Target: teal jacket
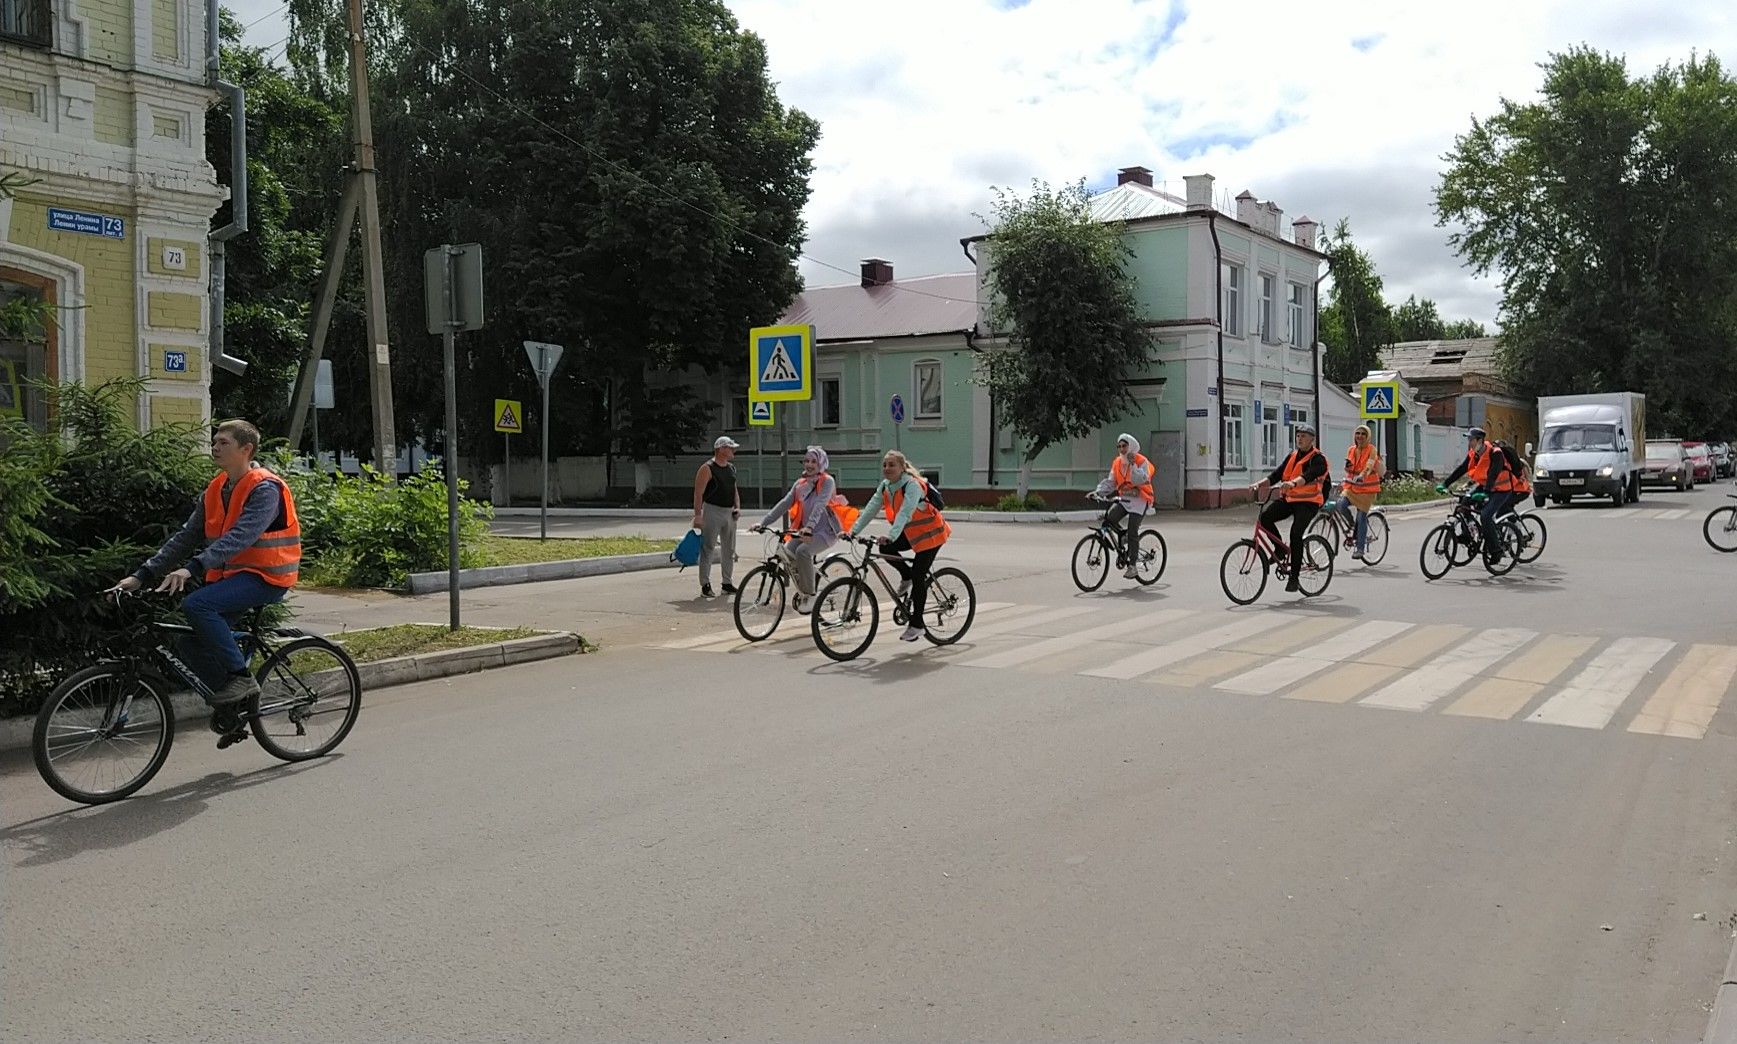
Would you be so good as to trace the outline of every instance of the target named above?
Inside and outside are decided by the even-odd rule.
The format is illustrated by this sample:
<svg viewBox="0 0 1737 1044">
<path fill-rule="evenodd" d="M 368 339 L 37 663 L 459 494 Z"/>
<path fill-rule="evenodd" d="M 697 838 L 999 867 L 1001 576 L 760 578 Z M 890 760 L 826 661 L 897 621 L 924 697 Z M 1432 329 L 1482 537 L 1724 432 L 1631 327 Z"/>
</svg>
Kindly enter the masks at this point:
<svg viewBox="0 0 1737 1044">
<path fill-rule="evenodd" d="M 891 482 L 884 480 L 879 484 L 875 492 L 861 510 L 860 515 L 850 534 L 853 538 L 860 534 L 874 519 L 883 515 L 883 505 L 894 493 L 903 490 L 904 497 L 900 508 L 893 518 L 888 539 L 897 540 L 922 500 L 924 493 L 922 485 L 916 477 L 906 473 L 897 480 Z"/>
</svg>

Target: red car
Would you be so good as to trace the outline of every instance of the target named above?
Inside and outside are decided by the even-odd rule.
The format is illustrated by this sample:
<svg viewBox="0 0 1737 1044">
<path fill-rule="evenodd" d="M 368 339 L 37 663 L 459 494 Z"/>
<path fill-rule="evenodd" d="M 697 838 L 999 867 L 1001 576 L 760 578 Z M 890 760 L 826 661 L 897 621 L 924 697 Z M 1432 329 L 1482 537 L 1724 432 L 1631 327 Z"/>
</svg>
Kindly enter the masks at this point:
<svg viewBox="0 0 1737 1044">
<path fill-rule="evenodd" d="M 1695 483 L 1716 481 L 1716 469 L 1710 449 L 1704 441 L 1682 441 L 1685 454 L 1692 468 Z"/>
</svg>

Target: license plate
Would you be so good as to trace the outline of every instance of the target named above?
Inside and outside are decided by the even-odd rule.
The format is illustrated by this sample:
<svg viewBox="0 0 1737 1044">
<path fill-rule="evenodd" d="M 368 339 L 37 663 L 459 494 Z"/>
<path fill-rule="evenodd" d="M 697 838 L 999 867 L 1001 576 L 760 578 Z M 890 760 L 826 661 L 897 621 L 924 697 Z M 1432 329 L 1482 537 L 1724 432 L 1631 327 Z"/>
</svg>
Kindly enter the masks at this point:
<svg viewBox="0 0 1737 1044">
<path fill-rule="evenodd" d="M 1559 485 L 1564 486 L 1583 486 L 1586 480 L 1579 478 L 1566 478 L 1559 480 Z"/>
</svg>

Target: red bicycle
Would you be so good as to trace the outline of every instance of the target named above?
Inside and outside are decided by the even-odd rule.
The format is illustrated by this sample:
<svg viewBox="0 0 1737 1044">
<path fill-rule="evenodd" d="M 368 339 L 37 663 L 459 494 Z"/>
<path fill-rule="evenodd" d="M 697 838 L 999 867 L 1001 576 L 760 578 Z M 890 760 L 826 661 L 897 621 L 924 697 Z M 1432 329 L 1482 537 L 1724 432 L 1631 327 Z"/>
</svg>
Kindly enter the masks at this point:
<svg viewBox="0 0 1737 1044">
<path fill-rule="evenodd" d="M 1261 596 L 1266 586 L 1269 572 L 1276 572 L 1281 579 L 1289 579 L 1290 553 L 1288 545 L 1272 536 L 1258 523 L 1258 511 L 1271 500 L 1271 492 L 1257 501 L 1257 520 L 1252 538 L 1239 539 L 1228 548 L 1221 561 L 1220 579 L 1222 588 L 1229 599 L 1239 605 L 1249 605 Z M 1304 536 L 1298 581 L 1301 592 L 1308 597 L 1318 596 L 1328 588 L 1333 574 L 1334 552 L 1330 543 L 1320 535 L 1311 534 Z"/>
</svg>

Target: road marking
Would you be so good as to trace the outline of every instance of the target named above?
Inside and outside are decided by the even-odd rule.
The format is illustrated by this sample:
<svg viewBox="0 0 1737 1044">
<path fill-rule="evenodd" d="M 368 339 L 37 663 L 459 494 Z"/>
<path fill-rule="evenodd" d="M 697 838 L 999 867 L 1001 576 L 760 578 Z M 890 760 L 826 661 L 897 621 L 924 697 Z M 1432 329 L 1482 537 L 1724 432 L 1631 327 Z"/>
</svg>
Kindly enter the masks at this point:
<svg viewBox="0 0 1737 1044">
<path fill-rule="evenodd" d="M 1599 730 L 1608 724 L 1626 698 L 1645 677 L 1652 667 L 1674 647 L 1675 643 L 1665 639 L 1638 637 L 1625 637 L 1616 640 L 1580 672 L 1564 689 L 1553 696 L 1528 717 L 1527 721 Z"/>
<path fill-rule="evenodd" d="M 1238 651 L 1267 656 L 1277 656 L 1316 642 L 1327 635 L 1347 628 L 1344 620 L 1328 617 L 1324 618 L 1302 618 L 1282 629 L 1257 636 L 1238 645 Z"/>
<path fill-rule="evenodd" d="M 1413 667 L 1446 646 L 1458 641 L 1472 630 L 1468 627 L 1457 625 L 1421 625 L 1391 642 L 1378 646 L 1366 654 L 1357 657 L 1358 662 L 1397 667 Z"/>
<path fill-rule="evenodd" d="M 1354 662 L 1339 667 L 1289 692 L 1283 694 L 1283 698 L 1332 703 L 1346 703 L 1377 685 L 1388 681 L 1399 674 L 1403 668 L 1394 666 Z"/>
<path fill-rule="evenodd" d="M 1171 668 L 1159 679 L 1163 684 L 1179 688 L 1195 689 L 1224 676 L 1245 672 L 1267 661 L 1267 656 L 1240 651 L 1220 650 L 1191 658 Z"/>
<path fill-rule="evenodd" d="M 962 661 L 962 666 L 984 668 L 1000 668 L 1017 666 L 1084 646 L 1096 641 L 1105 641 L 1121 635 L 1161 628 L 1165 624 L 1179 621 L 1195 614 L 1192 610 L 1168 609 L 1147 613 L 1128 619 L 1030 643 L 977 659 Z"/>
<path fill-rule="evenodd" d="M 1219 683 L 1214 688 L 1254 695 L 1269 695 L 1353 657 L 1378 644 L 1409 630 L 1412 624 L 1387 621 L 1370 621 L 1352 628 L 1325 645 L 1315 647 L 1298 654 L 1268 662 L 1246 673 Z"/>
<path fill-rule="evenodd" d="M 1479 633 L 1402 678 L 1360 701 L 1363 705 L 1421 712 L 1514 652 L 1536 637 L 1536 632 L 1520 629 L 1491 629 Z"/>
<path fill-rule="evenodd" d="M 1698 644 L 1691 647 L 1683 660 L 1646 703 L 1628 728 L 1628 732 L 1698 739 L 1703 737 L 1737 673 L 1737 647 Z"/>
<path fill-rule="evenodd" d="M 1276 628 L 1293 621 L 1277 612 L 1243 618 L 1227 625 L 1183 638 L 1171 643 L 1137 653 L 1092 670 L 1079 672 L 1085 676 L 1128 680 L 1199 654 L 1212 651 L 1224 646 Z"/>
<path fill-rule="evenodd" d="M 1669 519 L 1674 520 L 1688 517 L 1691 512 L 1687 509 L 1676 509 L 1672 510 L 1659 511 L 1656 517 L 1660 519 Z"/>
<path fill-rule="evenodd" d="M 1518 713 L 1549 684 L 1596 644 L 1597 639 L 1589 636 L 1546 635 L 1524 651 L 1521 655 L 1495 669 L 1492 677 L 1481 682 L 1446 708 L 1444 714 L 1506 720 Z"/>
</svg>

